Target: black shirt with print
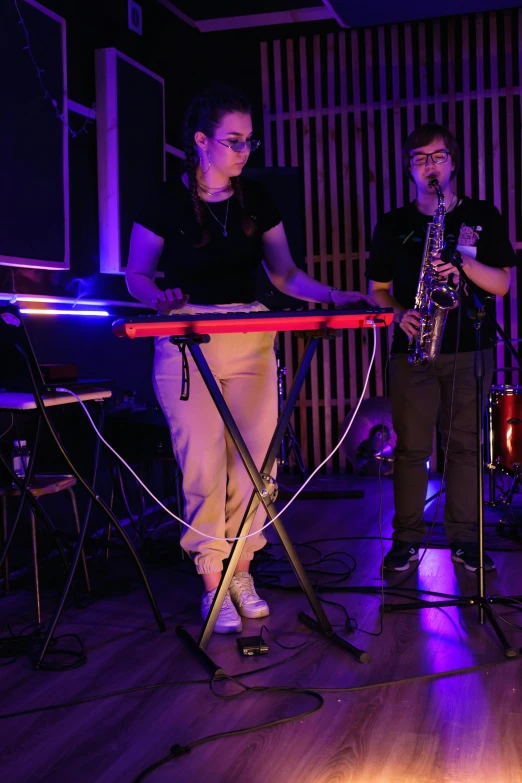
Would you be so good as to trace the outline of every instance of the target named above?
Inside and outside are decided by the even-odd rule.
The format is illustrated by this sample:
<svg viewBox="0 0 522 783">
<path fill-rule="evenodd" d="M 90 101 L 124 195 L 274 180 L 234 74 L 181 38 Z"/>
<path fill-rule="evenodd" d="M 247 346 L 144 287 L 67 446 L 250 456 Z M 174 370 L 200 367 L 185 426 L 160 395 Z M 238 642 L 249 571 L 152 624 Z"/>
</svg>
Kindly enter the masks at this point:
<svg viewBox="0 0 522 783">
<path fill-rule="evenodd" d="M 409 309 L 414 307 L 424 249 L 427 226 L 432 218 L 419 212 L 413 202 L 405 206 L 385 214 L 377 224 L 373 235 L 369 259 L 366 265 L 366 278 L 379 282 L 393 282 L 392 295 L 404 307 Z M 510 243 L 505 223 L 496 207 L 484 201 L 474 200 L 464 197 L 459 205 L 445 216 L 445 237 L 453 236 L 459 244 L 476 247 L 476 259 L 482 263 L 492 267 L 514 267 L 518 261 Z M 464 294 L 461 306 L 449 311 L 441 347 L 441 353 L 455 353 L 456 347 L 458 320 L 461 317 L 459 351 L 472 351 L 475 347 L 475 336 L 474 321 L 467 315 L 474 310 L 474 296 Z M 395 323 L 392 353 L 407 353 L 408 337 Z M 491 347 L 496 331 L 486 318 L 483 322 L 482 333 L 482 347 Z M 495 297 L 486 300 L 486 311 L 495 318 Z"/>
</svg>

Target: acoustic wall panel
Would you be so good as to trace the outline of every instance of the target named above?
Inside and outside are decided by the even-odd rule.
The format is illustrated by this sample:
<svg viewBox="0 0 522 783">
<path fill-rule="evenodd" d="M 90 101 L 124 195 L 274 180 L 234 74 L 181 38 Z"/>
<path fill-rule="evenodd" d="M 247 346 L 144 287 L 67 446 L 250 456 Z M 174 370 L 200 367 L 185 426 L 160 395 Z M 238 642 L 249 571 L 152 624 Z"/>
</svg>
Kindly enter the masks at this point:
<svg viewBox="0 0 522 783">
<path fill-rule="evenodd" d="M 100 272 L 124 274 L 133 219 L 140 204 L 152 186 L 165 179 L 165 160 L 164 79 L 113 48 L 97 50 L 96 57 L 97 136 L 100 251 Z"/>
<path fill-rule="evenodd" d="M 67 270 L 70 263 L 69 222 L 68 131 L 66 46 L 65 20 L 33 0 L 20 0 L 18 7 L 12 2 L 0 3 L 0 103 L 2 107 L 2 120 L 0 124 L 0 148 L 2 152 L 2 174 L 0 178 L 0 264 L 10 266 Z"/>
</svg>

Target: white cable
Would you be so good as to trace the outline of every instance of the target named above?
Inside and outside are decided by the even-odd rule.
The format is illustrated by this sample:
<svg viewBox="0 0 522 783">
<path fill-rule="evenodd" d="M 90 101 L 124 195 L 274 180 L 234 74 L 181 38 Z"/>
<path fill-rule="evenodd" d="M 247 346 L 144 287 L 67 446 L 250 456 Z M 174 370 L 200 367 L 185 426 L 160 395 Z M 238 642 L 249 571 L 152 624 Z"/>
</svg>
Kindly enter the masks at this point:
<svg viewBox="0 0 522 783">
<path fill-rule="evenodd" d="M 95 432 L 102 442 L 127 468 L 137 481 L 156 503 L 174 519 L 185 526 L 192 529 L 205 538 L 214 540 L 230 542 L 249 538 L 255 536 L 273 524 L 289 507 L 300 494 L 311 480 L 339 449 L 351 428 L 364 397 L 369 381 L 370 375 L 375 359 L 377 341 L 376 336 L 376 326 L 372 324 L 373 334 L 373 350 L 362 392 L 349 425 L 339 442 L 331 452 L 318 466 L 278 514 L 260 529 L 252 533 L 234 538 L 212 536 L 194 527 L 177 516 L 162 503 L 144 483 L 141 479 L 116 451 L 103 437 L 97 428 L 84 403 L 77 394 L 68 389 L 60 387 L 55 391 L 67 393 L 76 398 L 84 410 Z"/>
</svg>

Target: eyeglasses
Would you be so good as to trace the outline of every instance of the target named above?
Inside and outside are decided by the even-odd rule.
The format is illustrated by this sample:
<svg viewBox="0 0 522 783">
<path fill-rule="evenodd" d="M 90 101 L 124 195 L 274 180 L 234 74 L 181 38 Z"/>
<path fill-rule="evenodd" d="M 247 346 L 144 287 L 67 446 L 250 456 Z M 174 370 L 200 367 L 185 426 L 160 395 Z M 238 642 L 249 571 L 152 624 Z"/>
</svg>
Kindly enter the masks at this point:
<svg viewBox="0 0 522 783">
<path fill-rule="evenodd" d="M 244 141 L 240 140 L 228 143 L 216 139 L 216 141 L 222 145 L 227 147 L 233 151 L 238 153 L 243 151 L 247 147 L 249 151 L 254 151 L 258 149 L 261 144 L 261 140 L 255 140 L 251 139 Z"/>
<path fill-rule="evenodd" d="M 450 153 L 446 150 L 440 149 L 442 150 L 437 150 L 432 153 L 417 153 L 409 157 L 411 162 L 415 166 L 424 166 L 430 158 L 434 165 L 445 163 L 448 159 Z"/>
</svg>

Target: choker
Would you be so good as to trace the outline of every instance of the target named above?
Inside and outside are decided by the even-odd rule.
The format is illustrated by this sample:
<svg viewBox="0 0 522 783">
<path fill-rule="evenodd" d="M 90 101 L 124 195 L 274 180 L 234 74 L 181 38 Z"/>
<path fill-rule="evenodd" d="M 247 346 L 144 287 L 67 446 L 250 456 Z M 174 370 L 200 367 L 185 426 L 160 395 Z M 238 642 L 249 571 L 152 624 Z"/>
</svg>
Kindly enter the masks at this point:
<svg viewBox="0 0 522 783">
<path fill-rule="evenodd" d="M 203 186 L 198 179 L 197 181 L 197 185 L 200 190 L 210 196 L 218 195 L 224 192 L 231 187 L 231 180 L 229 179 L 226 185 L 220 188 L 213 188 L 209 186 Z"/>
</svg>

